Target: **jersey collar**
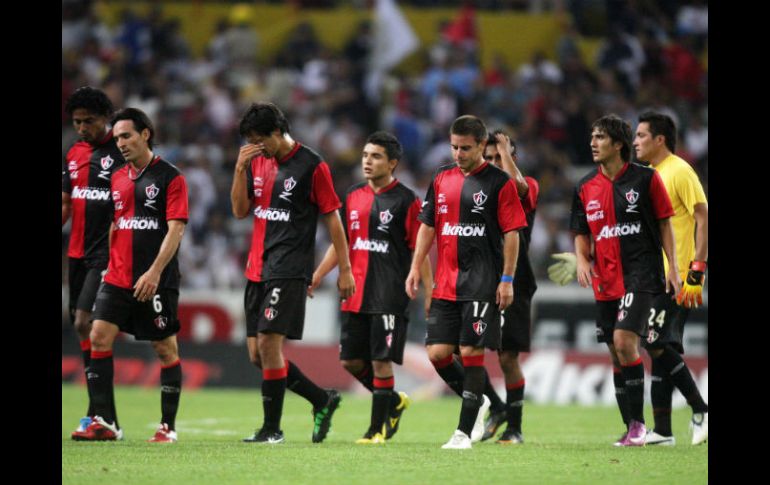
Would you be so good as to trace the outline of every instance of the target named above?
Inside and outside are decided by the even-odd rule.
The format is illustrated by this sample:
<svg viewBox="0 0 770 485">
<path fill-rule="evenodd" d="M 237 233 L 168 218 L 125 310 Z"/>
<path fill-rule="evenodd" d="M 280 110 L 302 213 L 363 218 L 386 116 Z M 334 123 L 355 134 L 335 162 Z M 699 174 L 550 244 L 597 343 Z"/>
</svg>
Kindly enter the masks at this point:
<svg viewBox="0 0 770 485">
<path fill-rule="evenodd" d="M 373 188 L 367 182 L 367 187 L 368 187 L 370 191 L 376 195 L 379 195 L 384 193 L 392 189 L 398 184 L 398 180 L 394 177 L 393 181 L 391 183 L 379 190 L 379 192 L 375 192 Z"/>
<path fill-rule="evenodd" d="M 467 177 L 472 176 L 480 172 L 488 166 L 489 162 L 485 161 L 482 164 L 471 172 L 466 175 L 463 176 Z M 461 171 L 458 166 L 458 171 L 459 169 L 462 174 L 462 171 Z"/>
<path fill-rule="evenodd" d="M 278 164 L 283 163 L 293 156 L 299 149 L 301 145 L 300 142 L 299 142 L 295 140 L 295 144 L 291 151 L 286 155 L 279 160 L 278 159 Z"/>
</svg>

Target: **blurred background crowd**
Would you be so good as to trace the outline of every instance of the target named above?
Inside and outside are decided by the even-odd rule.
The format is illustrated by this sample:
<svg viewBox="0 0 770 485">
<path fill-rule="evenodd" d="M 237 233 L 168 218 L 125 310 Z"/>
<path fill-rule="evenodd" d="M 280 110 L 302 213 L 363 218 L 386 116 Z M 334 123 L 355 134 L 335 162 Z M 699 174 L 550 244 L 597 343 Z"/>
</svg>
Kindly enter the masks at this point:
<svg viewBox="0 0 770 485">
<path fill-rule="evenodd" d="M 490 129 L 503 129 L 515 139 L 521 171 L 539 180 L 541 193 L 530 253 L 539 278 L 544 278 L 550 253 L 573 250 L 568 223 L 573 184 L 593 167 L 589 148 L 590 124 L 604 114 L 615 112 L 635 127 L 638 114 L 649 108 L 673 116 L 680 130 L 676 152 L 695 167 L 708 194 L 708 97 L 707 58 L 708 8 L 706 0 L 554 0 L 404 1 L 397 4 L 408 20 L 433 8 L 447 13 L 428 30 L 418 28 L 419 42 L 397 66 L 386 71 L 375 91 L 368 88 L 375 41 L 374 0 L 261 1 L 244 3 L 192 1 L 193 13 L 175 13 L 180 2 L 137 2 L 62 0 L 62 157 L 76 137 L 63 103 L 76 88 L 87 84 L 105 90 L 117 107 L 134 106 L 147 112 L 158 129 L 156 153 L 179 166 L 188 180 L 191 216 L 179 256 L 184 288 L 241 289 L 245 284 L 243 272 L 252 220 L 236 220 L 230 213 L 229 190 L 239 147 L 238 120 L 249 104 L 258 100 L 272 100 L 286 113 L 295 139 L 319 151 L 331 167 L 338 195 L 361 178 L 359 163 L 364 140 L 370 132 L 384 128 L 399 137 L 406 154 L 395 175 L 423 197 L 434 169 L 451 161 L 447 128 L 458 115 L 473 114 L 483 118 Z M 507 47 L 484 44 L 483 20 L 502 15 L 517 19 L 506 36 L 513 45 L 528 33 L 515 30 L 528 22 L 551 22 L 559 31 L 517 63 L 505 55 Z M 311 20 L 314 12 L 351 12 L 358 20 L 340 42 L 328 43 Z M 258 17 L 262 11 L 291 12 L 292 22 L 278 35 Z M 318 229 L 317 262 L 328 244 L 325 229 Z M 211 32 L 195 31 L 194 15 L 205 15 Z M 65 265 L 68 225 L 62 233 L 62 260 Z"/>
</svg>

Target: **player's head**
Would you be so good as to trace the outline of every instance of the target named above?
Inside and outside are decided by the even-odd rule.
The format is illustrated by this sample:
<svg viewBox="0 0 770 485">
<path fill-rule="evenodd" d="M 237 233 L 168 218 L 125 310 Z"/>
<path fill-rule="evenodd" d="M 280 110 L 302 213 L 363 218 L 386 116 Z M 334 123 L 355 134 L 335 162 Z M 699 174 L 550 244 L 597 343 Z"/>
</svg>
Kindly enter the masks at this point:
<svg viewBox="0 0 770 485">
<path fill-rule="evenodd" d="M 633 144 L 636 154 L 638 160 L 649 162 L 659 158 L 663 151 L 675 152 L 676 140 L 676 129 L 675 124 L 670 116 L 660 113 L 649 111 L 639 115 L 639 122 Z"/>
<path fill-rule="evenodd" d="M 72 119 L 73 125 L 78 134 L 83 141 L 93 144 L 99 141 L 104 137 L 109 119 L 114 110 L 112 102 L 103 91 L 89 86 L 85 86 L 77 89 L 68 99 L 65 106 L 65 110 Z"/>
<path fill-rule="evenodd" d="M 264 155 L 270 157 L 275 156 L 278 151 L 279 145 L 285 134 L 289 134 L 290 130 L 290 126 L 288 121 L 283 113 L 275 104 L 267 102 L 268 103 L 253 103 L 247 110 L 240 122 L 239 129 L 240 135 L 250 143 L 255 144 L 264 144 Z"/>
<path fill-rule="evenodd" d="M 599 163 L 609 161 L 619 154 L 620 158 L 625 162 L 630 160 L 632 133 L 630 125 L 620 117 L 614 114 L 609 114 L 598 119 L 592 124 L 591 143 L 591 148 L 594 162 Z"/>
<path fill-rule="evenodd" d="M 403 152 L 402 145 L 395 136 L 390 133 L 383 131 L 378 131 L 371 134 L 367 139 L 362 154 L 362 168 L 364 173 L 364 177 L 368 180 L 376 180 L 391 175 L 402 157 Z"/>
<path fill-rule="evenodd" d="M 484 148 L 487 142 L 488 134 L 487 129 L 482 120 L 477 117 L 470 115 L 465 115 L 456 119 L 452 124 L 450 128 L 450 142 L 453 158 L 455 162 L 461 169 L 466 170 L 473 168 L 483 159 Z"/>
<path fill-rule="evenodd" d="M 119 149 L 127 161 L 131 162 L 135 162 L 148 151 L 152 149 L 155 132 L 152 122 L 144 112 L 136 108 L 124 108 L 116 113 L 112 119 L 113 129 L 113 135 L 116 140 Z"/>
<path fill-rule="evenodd" d="M 489 135 L 484 152 L 484 160 L 493 164 L 499 168 L 502 168 L 502 158 L 498 150 L 497 143 L 497 134 L 506 135 L 502 130 L 497 130 Z M 515 163 L 517 156 L 517 151 L 515 141 L 509 137 L 511 146 L 511 156 Z"/>
</svg>

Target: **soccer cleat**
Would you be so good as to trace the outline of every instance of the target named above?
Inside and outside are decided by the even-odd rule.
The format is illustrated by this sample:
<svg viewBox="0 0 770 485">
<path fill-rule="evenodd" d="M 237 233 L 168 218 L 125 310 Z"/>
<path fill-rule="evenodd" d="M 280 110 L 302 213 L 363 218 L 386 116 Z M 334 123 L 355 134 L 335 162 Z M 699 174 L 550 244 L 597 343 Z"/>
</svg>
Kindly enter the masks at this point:
<svg viewBox="0 0 770 485">
<path fill-rule="evenodd" d="M 381 432 L 375 432 L 369 429 L 362 438 L 356 440 L 355 444 L 384 444 L 386 439 Z"/>
<path fill-rule="evenodd" d="M 491 411 L 485 423 L 485 427 L 484 432 L 482 436 L 481 441 L 487 440 L 495 435 L 499 427 L 502 423 L 506 421 L 506 414 L 505 410 L 495 412 Z"/>
<path fill-rule="evenodd" d="M 400 418 L 404 410 L 410 406 L 411 400 L 407 394 L 403 392 L 398 392 L 399 400 L 399 404 L 391 410 L 385 421 L 383 429 L 383 434 L 386 440 L 392 438 L 398 430 L 400 422 Z"/>
<path fill-rule="evenodd" d="M 491 404 L 490 399 L 485 395 L 483 395 L 483 401 L 479 409 L 477 417 L 474 425 L 472 429 L 470 438 L 473 443 L 480 441 L 484 433 L 485 428 L 484 425 L 484 419 L 485 415 Z"/>
<path fill-rule="evenodd" d="M 71 438 L 74 440 L 80 440 L 81 437 L 85 436 L 85 432 L 87 428 L 90 424 L 93 418 L 87 416 L 80 419 L 79 424 L 75 431 L 71 432 Z"/>
<path fill-rule="evenodd" d="M 645 441 L 646 445 L 675 446 L 675 436 L 664 436 L 657 433 L 653 430 L 648 430 Z"/>
<path fill-rule="evenodd" d="M 690 424 L 690 426 L 692 433 L 692 445 L 697 445 L 707 441 L 708 439 L 708 412 L 703 413 L 697 413 L 693 414 Z"/>
<path fill-rule="evenodd" d="M 147 440 L 148 442 L 157 443 L 173 443 L 177 442 L 177 435 L 175 431 L 170 429 L 166 423 L 161 423 L 158 428 L 153 437 Z"/>
<path fill-rule="evenodd" d="M 283 433 L 281 430 L 275 431 L 267 430 L 263 428 L 255 432 L 253 436 L 245 438 L 241 441 L 248 443 L 254 443 L 277 444 L 285 442 Z"/>
<path fill-rule="evenodd" d="M 113 441 L 122 439 L 122 430 L 117 429 L 114 424 L 107 423 L 104 419 L 99 416 L 94 416 L 89 424 L 83 433 L 76 435 L 73 433 L 72 439 L 79 441 Z"/>
<path fill-rule="evenodd" d="M 625 438 L 619 445 L 616 442 L 616 446 L 644 446 L 646 438 L 647 432 L 645 424 L 634 420 L 631 420 L 629 424 L 629 428 Z"/>
<path fill-rule="evenodd" d="M 624 446 L 625 441 L 626 442 L 628 434 L 628 430 L 626 430 L 626 432 L 612 445 L 617 447 L 621 446 Z"/>
<path fill-rule="evenodd" d="M 456 430 L 448 442 L 442 446 L 442 449 L 472 449 L 472 441 L 470 437 L 466 434 L 460 430 Z"/>
<path fill-rule="evenodd" d="M 312 443 L 320 443 L 325 439 L 331 426 L 331 422 L 332 416 L 337 408 L 338 408 L 341 401 L 341 396 L 337 390 L 327 390 L 328 398 L 327 404 L 323 408 L 317 409 L 313 409 L 314 425 L 312 436 Z"/>
<path fill-rule="evenodd" d="M 524 442 L 522 434 L 520 431 L 513 429 L 509 427 L 502 433 L 496 442 L 502 445 L 522 444 Z"/>
</svg>

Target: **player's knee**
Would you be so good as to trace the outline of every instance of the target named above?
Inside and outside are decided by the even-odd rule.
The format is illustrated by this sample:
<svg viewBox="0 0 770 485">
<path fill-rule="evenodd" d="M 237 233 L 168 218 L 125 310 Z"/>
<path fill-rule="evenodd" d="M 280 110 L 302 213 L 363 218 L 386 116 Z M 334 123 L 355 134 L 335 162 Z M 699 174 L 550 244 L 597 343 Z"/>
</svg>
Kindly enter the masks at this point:
<svg viewBox="0 0 770 485">
<path fill-rule="evenodd" d="M 91 328 L 92 326 L 90 320 L 85 318 L 80 317 L 76 317 L 74 323 L 74 327 L 79 337 L 83 340 L 90 337 Z"/>
<path fill-rule="evenodd" d="M 341 364 L 345 369 L 348 372 L 354 375 L 359 374 L 363 369 L 365 363 L 361 360 L 340 360 Z"/>
<path fill-rule="evenodd" d="M 259 368 L 261 368 L 261 360 L 258 352 L 256 349 L 252 350 L 250 348 L 249 355 L 249 360 L 251 364 Z"/>
<path fill-rule="evenodd" d="M 516 369 L 518 361 L 517 362 L 518 353 L 505 351 L 507 352 L 500 352 L 498 356 L 501 368 L 505 372 L 512 372 Z"/>
<path fill-rule="evenodd" d="M 451 351 L 440 348 L 433 347 L 429 347 L 427 351 L 428 351 L 428 356 L 429 360 L 433 362 L 440 361 L 445 359 L 451 355 Z"/>
<path fill-rule="evenodd" d="M 654 359 L 658 358 L 663 354 L 664 350 L 660 348 L 656 348 L 652 349 L 648 348 L 647 351 L 649 353 L 650 357 Z"/>
<path fill-rule="evenodd" d="M 178 354 L 176 348 L 176 346 L 168 342 L 162 341 L 154 341 L 152 345 L 159 359 L 163 365 L 166 365 L 175 362 L 178 358 Z"/>
<path fill-rule="evenodd" d="M 92 328 L 89 334 L 89 338 L 91 342 L 91 346 L 92 350 L 99 351 L 106 351 L 111 349 L 112 343 L 108 335 L 98 330 L 99 329 Z"/>
</svg>

